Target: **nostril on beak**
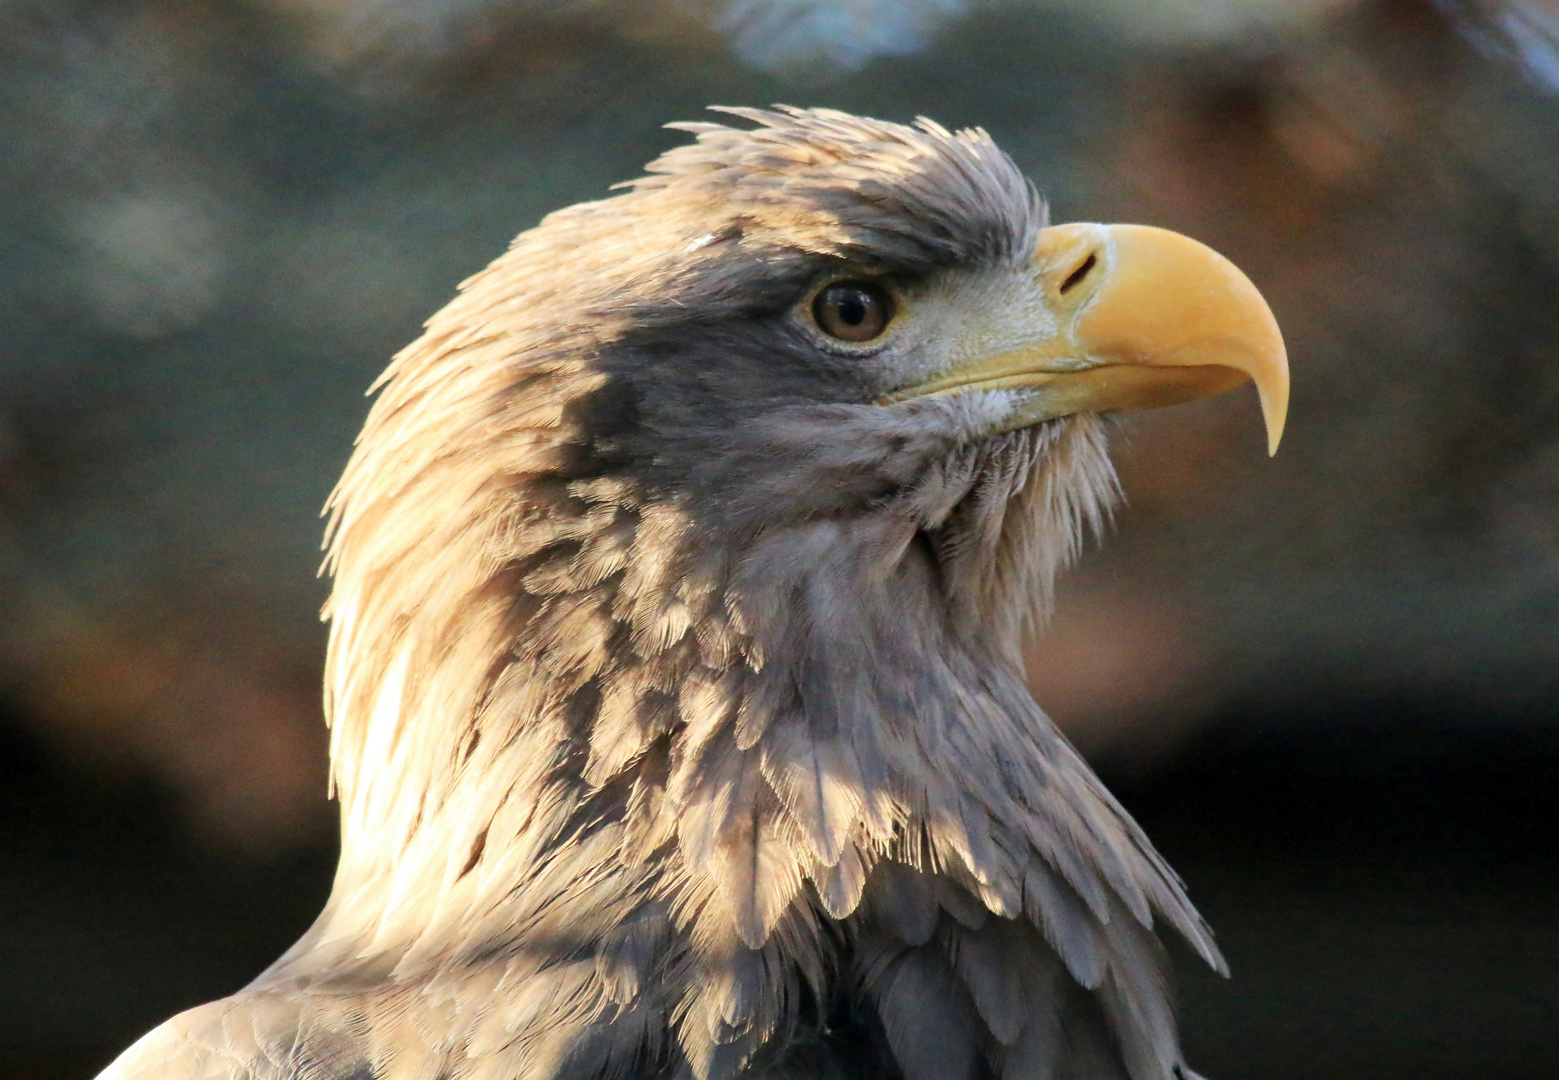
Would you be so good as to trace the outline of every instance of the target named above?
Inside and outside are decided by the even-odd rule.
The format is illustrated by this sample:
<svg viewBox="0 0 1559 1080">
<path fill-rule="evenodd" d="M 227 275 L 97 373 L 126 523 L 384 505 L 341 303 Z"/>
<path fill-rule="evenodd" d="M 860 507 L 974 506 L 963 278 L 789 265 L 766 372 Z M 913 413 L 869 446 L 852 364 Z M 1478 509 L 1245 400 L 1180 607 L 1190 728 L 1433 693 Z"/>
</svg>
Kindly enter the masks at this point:
<svg viewBox="0 0 1559 1080">
<path fill-rule="evenodd" d="M 1058 290 L 1059 294 L 1064 295 L 1084 280 L 1097 264 L 1098 260 L 1095 253 L 1090 252 L 1084 261 L 1075 268 L 1060 285 Z"/>
</svg>

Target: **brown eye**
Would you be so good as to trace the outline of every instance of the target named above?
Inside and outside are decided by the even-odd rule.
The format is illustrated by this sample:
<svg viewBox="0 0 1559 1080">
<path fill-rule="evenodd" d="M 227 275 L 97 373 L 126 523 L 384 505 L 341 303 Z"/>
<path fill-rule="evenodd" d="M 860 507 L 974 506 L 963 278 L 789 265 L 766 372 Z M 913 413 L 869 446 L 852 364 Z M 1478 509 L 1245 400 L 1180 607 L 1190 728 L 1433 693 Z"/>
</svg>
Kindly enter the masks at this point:
<svg viewBox="0 0 1559 1080">
<path fill-rule="evenodd" d="M 846 281 L 829 285 L 821 290 L 812 304 L 812 316 L 818 327 L 829 336 L 849 343 L 861 343 L 873 340 L 883 333 L 891 317 L 891 303 L 887 292 L 876 284 L 854 281 Z"/>
</svg>

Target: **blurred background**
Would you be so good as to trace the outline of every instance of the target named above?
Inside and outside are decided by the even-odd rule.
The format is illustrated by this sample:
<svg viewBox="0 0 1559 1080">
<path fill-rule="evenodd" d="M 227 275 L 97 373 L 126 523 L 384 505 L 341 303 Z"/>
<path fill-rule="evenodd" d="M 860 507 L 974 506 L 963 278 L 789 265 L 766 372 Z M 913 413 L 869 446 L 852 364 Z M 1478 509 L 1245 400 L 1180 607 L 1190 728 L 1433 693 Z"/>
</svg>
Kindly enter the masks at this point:
<svg viewBox="0 0 1559 1080">
<path fill-rule="evenodd" d="M 1181 229 L 1230 254 L 1267 294 L 1288 336 L 1294 408 L 1281 454 L 1268 462 L 1250 393 L 1127 421 L 1118 454 L 1131 505 L 1064 587 L 1053 629 L 1031 649 L 1035 693 L 1098 764 L 1184 876 L 1219 933 L 1235 973 L 1226 983 L 1178 956 L 1189 1058 L 1213 1078 L 1546 1078 L 1559 1073 L 1559 3 L 1552 0 L 203 0 L 0 0 L 0 1077 L 86 1078 L 155 1021 L 243 985 L 304 929 L 326 895 L 335 852 L 318 690 L 323 644 L 317 515 L 366 410 L 363 388 L 464 278 L 550 209 L 599 195 L 681 137 L 659 127 L 710 105 L 785 102 L 988 128 L 1050 198 L 1055 219 L 1133 220 Z"/>
</svg>

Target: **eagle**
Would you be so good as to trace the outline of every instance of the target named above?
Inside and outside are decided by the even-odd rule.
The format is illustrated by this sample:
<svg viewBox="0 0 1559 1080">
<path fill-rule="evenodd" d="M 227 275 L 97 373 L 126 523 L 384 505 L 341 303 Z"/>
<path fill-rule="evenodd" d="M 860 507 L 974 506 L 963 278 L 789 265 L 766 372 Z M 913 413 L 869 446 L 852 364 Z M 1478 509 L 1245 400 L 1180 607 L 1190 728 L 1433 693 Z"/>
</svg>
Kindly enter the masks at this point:
<svg viewBox="0 0 1559 1080">
<path fill-rule="evenodd" d="M 553 212 L 476 275 L 391 364 L 328 509 L 329 639 L 324 688 L 342 843 L 332 894 L 313 927 L 251 985 L 158 1026 L 107 1068 L 102 1080 L 1096 1080 L 1187 1080 L 1158 929 L 1173 930 L 1218 971 L 1225 962 L 1176 875 L 1027 692 L 1020 648 L 1047 610 L 1055 576 L 1106 523 L 1121 493 L 1107 450 L 1111 413 L 1181 403 L 1254 381 L 1274 451 L 1287 413 L 1288 363 L 1277 323 L 1258 291 L 1230 261 L 1178 233 L 1135 225 L 1048 224 L 1046 203 L 984 131 L 882 122 L 828 109 L 723 109 L 733 120 L 670 125 L 692 136 L 610 197 Z"/>
</svg>

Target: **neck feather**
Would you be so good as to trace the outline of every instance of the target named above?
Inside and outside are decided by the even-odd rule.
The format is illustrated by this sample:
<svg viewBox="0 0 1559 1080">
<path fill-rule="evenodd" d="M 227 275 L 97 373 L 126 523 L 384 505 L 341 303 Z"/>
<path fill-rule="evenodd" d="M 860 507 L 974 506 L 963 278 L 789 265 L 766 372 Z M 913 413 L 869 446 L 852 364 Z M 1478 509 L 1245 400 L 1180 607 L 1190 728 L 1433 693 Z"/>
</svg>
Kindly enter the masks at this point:
<svg viewBox="0 0 1559 1080">
<path fill-rule="evenodd" d="M 1021 688 L 1018 654 L 1025 626 L 1047 611 L 1054 574 L 1076 554 L 1086 529 L 1099 530 L 1118 493 L 1099 422 L 1083 418 L 955 447 L 898 490 L 850 516 L 801 517 L 762 529 L 736 511 L 720 516 L 694 499 L 652 499 L 626 476 L 569 476 L 584 441 L 567 416 L 601 384 L 583 365 L 543 357 L 518 371 L 486 354 L 499 343 L 473 342 L 458 349 L 459 363 L 403 368 L 385 389 L 333 502 L 331 636 L 327 681 L 335 785 L 342 802 L 342 857 L 326 935 L 358 955 L 404 956 L 524 934 L 525 906 L 552 892 L 527 881 L 581 888 L 597 868 L 564 871 L 558 851 L 586 835 L 641 866 L 614 886 L 632 894 L 667 876 L 665 901 L 722 913 L 750 945 L 766 941 L 805 882 L 835 872 L 847 847 L 861 866 L 898 848 L 937 795 L 903 782 L 929 746 L 980 737 L 991 713 L 1034 710 Z M 772 889 L 714 888 L 757 845 L 761 859 L 791 863 Z M 833 881 L 832 911 L 847 912 L 859 896 L 858 880 Z M 777 832 L 739 845 L 731 837 L 757 814 Z"/>
<path fill-rule="evenodd" d="M 493 1030 L 528 1032 L 514 1048 L 538 1077 L 553 1051 L 631 1063 L 675 1040 L 696 1076 L 731 1075 L 836 991 L 843 941 L 915 872 L 1006 918 L 1049 919 L 1033 897 L 1069 891 L 1102 923 L 1128 913 L 1144 929 L 1158 910 L 1216 965 L 1217 951 L 1168 867 L 1026 693 L 1018 657 L 1025 626 L 1047 611 L 1054 576 L 1105 521 L 1118 494 L 1100 421 L 1085 416 L 977 442 L 904 430 L 873 408 L 827 416 L 837 454 L 803 437 L 797 459 L 824 470 L 791 492 L 877 491 L 848 512 L 796 511 L 755 520 L 751 496 L 718 497 L 718 471 L 680 496 L 599 467 L 580 417 L 606 380 L 586 363 L 539 351 L 518 370 L 500 341 L 476 341 L 442 352 L 443 377 L 405 363 L 382 394 L 333 501 L 331 632 L 326 681 L 335 786 L 342 804 L 342 855 L 332 896 L 316 925 L 252 989 L 299 981 L 353 987 L 457 986 L 469 998 L 494 978 L 527 992 L 507 998 Z M 907 422 L 948 429 L 946 415 Z M 783 439 L 765 457 L 784 463 Z"/>
</svg>

